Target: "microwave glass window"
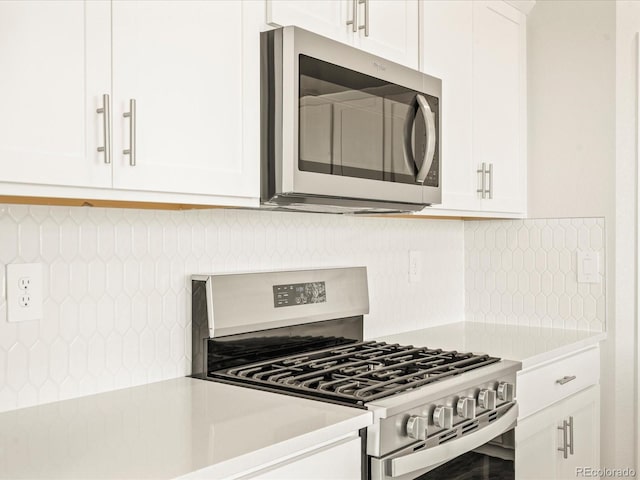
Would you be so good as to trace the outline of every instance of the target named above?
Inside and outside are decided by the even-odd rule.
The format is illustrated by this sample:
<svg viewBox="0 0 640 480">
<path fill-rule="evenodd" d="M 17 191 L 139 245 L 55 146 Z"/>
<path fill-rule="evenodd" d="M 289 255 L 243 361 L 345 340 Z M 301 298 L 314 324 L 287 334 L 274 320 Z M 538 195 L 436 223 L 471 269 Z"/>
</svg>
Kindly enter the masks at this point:
<svg viewBox="0 0 640 480">
<path fill-rule="evenodd" d="M 419 170 L 422 166 L 427 146 L 427 128 L 416 97 L 421 94 L 427 101 L 433 113 L 437 133 L 438 129 L 438 99 L 392 83 L 307 56 L 299 55 L 299 170 L 400 183 L 415 184 Z M 438 187 L 439 147 L 437 141 L 435 154 L 424 185 Z"/>
</svg>

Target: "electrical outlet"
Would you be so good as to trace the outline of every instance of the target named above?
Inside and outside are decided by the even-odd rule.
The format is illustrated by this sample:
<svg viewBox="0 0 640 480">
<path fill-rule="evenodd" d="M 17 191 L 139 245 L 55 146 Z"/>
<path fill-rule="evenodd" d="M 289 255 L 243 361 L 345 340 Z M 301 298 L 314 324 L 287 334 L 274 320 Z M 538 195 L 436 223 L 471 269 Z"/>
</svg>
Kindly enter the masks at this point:
<svg viewBox="0 0 640 480">
<path fill-rule="evenodd" d="M 418 283 L 421 279 L 421 267 L 422 259 L 421 252 L 417 251 L 409 251 L 409 283 Z"/>
<path fill-rule="evenodd" d="M 24 294 L 19 296 L 18 301 L 19 306 L 23 308 L 29 308 L 31 304 L 31 298 L 29 294 Z"/>
<path fill-rule="evenodd" d="M 6 269 L 7 303 L 7 319 L 11 322 L 15 322 L 42 319 L 43 313 L 43 293 L 42 264 L 38 263 L 31 264 L 9 264 Z"/>
<path fill-rule="evenodd" d="M 31 284 L 31 278 L 29 277 L 23 277 L 19 279 L 19 288 L 26 291 L 27 290 L 28 290 Z"/>
</svg>

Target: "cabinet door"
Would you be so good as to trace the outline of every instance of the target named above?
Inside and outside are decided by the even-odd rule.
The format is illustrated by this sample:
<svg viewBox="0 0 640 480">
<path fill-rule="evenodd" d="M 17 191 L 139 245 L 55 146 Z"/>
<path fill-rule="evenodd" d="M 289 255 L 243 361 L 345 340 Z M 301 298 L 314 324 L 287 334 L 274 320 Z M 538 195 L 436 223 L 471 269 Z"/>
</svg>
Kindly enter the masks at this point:
<svg viewBox="0 0 640 480">
<path fill-rule="evenodd" d="M 358 26 L 364 26 L 368 21 L 368 36 L 364 28 L 358 30 L 356 45 L 360 48 L 379 56 L 417 69 L 419 65 L 419 16 L 417 0 L 369 0 L 358 5 Z M 367 7 L 369 11 L 367 19 Z"/>
<path fill-rule="evenodd" d="M 353 41 L 352 26 L 347 25 L 347 21 L 353 19 L 352 1 L 343 0 L 329 0 L 305 2 L 297 0 L 266 0 L 266 22 L 273 26 L 285 26 L 294 25 L 313 32 L 345 43 Z"/>
<path fill-rule="evenodd" d="M 559 461 L 558 440 L 558 432 L 557 428 L 562 417 L 563 411 L 560 403 L 545 409 L 518 422 L 515 432 L 515 468 L 516 478 L 523 480 L 532 480 L 555 479 L 557 467 Z"/>
<path fill-rule="evenodd" d="M 558 479 L 571 479 L 579 477 L 576 469 L 588 467 L 595 469 L 599 468 L 600 445 L 599 416 L 599 387 L 597 385 L 569 398 L 563 402 L 563 418 L 568 420 L 572 416 L 573 430 L 573 453 L 569 455 L 567 459 L 561 458 L 558 462 Z M 558 431 L 560 435 L 563 433 Z"/>
<path fill-rule="evenodd" d="M 475 165 L 492 164 L 493 172 L 492 199 L 483 202 L 483 209 L 498 212 L 524 213 L 526 209 L 526 143 L 525 138 L 526 114 L 526 27 L 524 15 L 506 3 L 497 1 L 474 1 L 473 24 L 473 149 Z"/>
<path fill-rule="evenodd" d="M 114 0 L 113 5 L 114 178 L 114 187 L 134 190 L 255 197 L 259 195 L 259 75 L 259 30 L 250 27 L 249 19 L 256 9 L 261 13 L 260 3 L 229 1 L 128 1 Z M 122 117 L 130 109 L 130 98 L 136 101 L 135 130 L 136 165 L 123 150 L 132 148 L 130 127 L 131 117 Z"/>
<path fill-rule="evenodd" d="M 595 469 L 599 468 L 600 443 L 599 420 L 599 386 L 595 385 L 576 394 L 518 422 L 516 429 L 516 457 L 515 465 L 517 479 L 563 479 L 577 478 L 577 468 L 591 467 Z M 559 449 L 564 447 L 565 441 L 562 429 L 564 419 L 568 421 L 572 416 L 573 434 L 567 432 L 567 442 L 573 441 L 573 453 L 567 451 L 567 459 Z"/>
<path fill-rule="evenodd" d="M 0 64 L 2 71 L 0 78 L 0 164 L 2 181 L 57 185 L 111 187 L 111 166 L 105 163 L 104 154 L 97 151 L 98 146 L 105 145 L 102 135 L 103 116 L 95 112 L 102 103 L 102 94 L 110 94 L 110 3 L 105 1 L 48 1 L 0 1 Z"/>
<path fill-rule="evenodd" d="M 442 79 L 442 142 L 441 149 L 443 161 L 442 179 L 443 183 L 442 205 L 438 205 L 437 208 L 461 210 L 479 210 L 481 206 L 477 193 L 477 177 L 472 148 L 472 117 L 471 113 L 473 84 L 472 58 L 473 2 L 469 0 L 463 0 L 454 2 L 447 0 L 431 0 L 423 2 L 421 11 L 422 33 L 420 51 L 422 71 Z M 429 214 L 429 208 L 422 213 Z"/>
</svg>

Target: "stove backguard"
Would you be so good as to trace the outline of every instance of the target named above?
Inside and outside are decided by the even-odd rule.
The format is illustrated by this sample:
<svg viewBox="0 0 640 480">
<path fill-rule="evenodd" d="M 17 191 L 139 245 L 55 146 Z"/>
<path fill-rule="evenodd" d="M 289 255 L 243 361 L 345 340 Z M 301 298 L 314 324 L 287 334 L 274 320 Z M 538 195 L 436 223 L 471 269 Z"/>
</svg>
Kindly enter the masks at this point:
<svg viewBox="0 0 640 480">
<path fill-rule="evenodd" d="M 369 305 L 366 267 L 324 269 L 192 276 L 192 375 L 206 377 L 208 372 L 251 362 L 284 356 L 293 353 L 363 341 L 363 315 L 369 312 Z"/>
</svg>

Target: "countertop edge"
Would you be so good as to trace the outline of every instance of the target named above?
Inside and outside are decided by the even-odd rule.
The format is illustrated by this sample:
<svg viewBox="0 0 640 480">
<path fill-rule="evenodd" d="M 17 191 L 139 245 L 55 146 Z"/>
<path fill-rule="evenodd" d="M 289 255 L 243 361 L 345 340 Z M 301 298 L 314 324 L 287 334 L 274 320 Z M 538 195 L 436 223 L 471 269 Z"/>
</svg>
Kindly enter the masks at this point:
<svg viewBox="0 0 640 480">
<path fill-rule="evenodd" d="M 569 344 L 558 347 L 521 360 L 522 368 L 519 373 L 523 373 L 550 361 L 572 354 L 584 349 L 595 346 L 607 339 L 607 332 L 593 332 L 593 335 L 576 341 Z"/>
<path fill-rule="evenodd" d="M 362 414 L 326 427 L 274 444 L 204 468 L 188 473 L 177 478 L 184 480 L 190 480 L 214 478 L 236 478 L 251 474 L 277 463 L 312 451 L 316 448 L 320 448 L 369 426 L 373 424 L 373 413 L 362 409 Z"/>
</svg>

